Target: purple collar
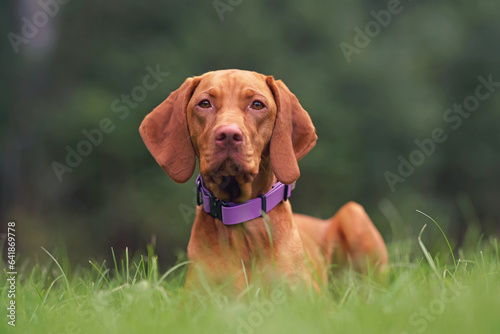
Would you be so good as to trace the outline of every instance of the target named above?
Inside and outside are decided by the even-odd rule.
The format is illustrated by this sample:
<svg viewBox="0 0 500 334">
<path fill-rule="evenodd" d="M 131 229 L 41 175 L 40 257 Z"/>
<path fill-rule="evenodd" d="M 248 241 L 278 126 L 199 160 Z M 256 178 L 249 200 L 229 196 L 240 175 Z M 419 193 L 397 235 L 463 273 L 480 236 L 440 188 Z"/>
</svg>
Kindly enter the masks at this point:
<svg viewBox="0 0 500 334">
<path fill-rule="evenodd" d="M 224 225 L 233 225 L 245 222 L 262 216 L 261 211 L 267 213 L 283 201 L 285 201 L 290 197 L 292 189 L 295 187 L 295 182 L 290 185 L 286 185 L 280 182 L 276 183 L 269 192 L 254 199 L 241 203 L 227 202 L 219 200 L 209 191 L 204 186 L 201 174 L 196 178 L 197 192 L 197 204 L 203 206 L 204 211 L 214 218 L 219 219 Z"/>
</svg>

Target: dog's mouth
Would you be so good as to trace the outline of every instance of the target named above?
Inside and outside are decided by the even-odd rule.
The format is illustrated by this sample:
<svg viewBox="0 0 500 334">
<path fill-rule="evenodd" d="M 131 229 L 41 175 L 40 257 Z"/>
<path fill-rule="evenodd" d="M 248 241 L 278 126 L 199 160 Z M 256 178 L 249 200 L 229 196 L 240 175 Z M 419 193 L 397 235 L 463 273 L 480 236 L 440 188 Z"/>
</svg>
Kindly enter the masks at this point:
<svg viewBox="0 0 500 334">
<path fill-rule="evenodd" d="M 226 159 L 216 168 L 202 173 L 207 189 L 213 193 L 218 199 L 228 202 L 242 202 L 247 200 L 251 194 L 251 185 L 257 173 L 237 163 L 231 159 Z"/>
</svg>

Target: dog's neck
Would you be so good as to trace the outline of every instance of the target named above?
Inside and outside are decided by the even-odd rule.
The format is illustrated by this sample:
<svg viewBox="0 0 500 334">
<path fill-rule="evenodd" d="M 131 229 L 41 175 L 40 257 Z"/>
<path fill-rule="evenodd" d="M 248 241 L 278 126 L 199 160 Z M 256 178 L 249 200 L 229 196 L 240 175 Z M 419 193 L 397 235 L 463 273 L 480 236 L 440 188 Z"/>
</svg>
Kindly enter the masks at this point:
<svg viewBox="0 0 500 334">
<path fill-rule="evenodd" d="M 227 202 L 233 202 L 242 203 L 258 197 L 259 195 L 267 193 L 277 181 L 272 169 L 269 157 L 263 157 L 259 165 L 259 172 L 248 182 L 248 178 L 241 176 L 229 177 L 218 184 L 215 178 L 209 176 L 203 178 L 206 188 L 220 200 L 223 200 Z"/>
<path fill-rule="evenodd" d="M 277 248 L 273 249 L 268 234 L 272 233 L 273 245 L 281 245 L 288 240 L 293 232 L 292 213 L 290 201 L 280 203 L 267 213 L 269 218 L 265 224 L 261 218 L 257 218 L 261 222 L 249 224 L 226 225 L 219 220 L 209 215 L 200 205 L 197 209 L 197 213 L 193 227 L 192 236 L 203 239 L 203 243 L 192 244 L 188 249 L 193 259 L 200 253 L 207 253 L 216 249 L 222 254 L 230 254 L 234 255 L 224 260 L 239 259 L 231 265 L 239 266 L 242 260 L 250 265 L 253 258 L 258 258 L 260 253 L 265 258 L 269 258 L 273 252 L 277 252 Z M 278 180 L 273 173 L 269 158 L 260 160 L 259 171 L 251 183 L 246 184 L 248 195 L 245 201 L 256 198 L 260 195 L 268 192 Z"/>
</svg>

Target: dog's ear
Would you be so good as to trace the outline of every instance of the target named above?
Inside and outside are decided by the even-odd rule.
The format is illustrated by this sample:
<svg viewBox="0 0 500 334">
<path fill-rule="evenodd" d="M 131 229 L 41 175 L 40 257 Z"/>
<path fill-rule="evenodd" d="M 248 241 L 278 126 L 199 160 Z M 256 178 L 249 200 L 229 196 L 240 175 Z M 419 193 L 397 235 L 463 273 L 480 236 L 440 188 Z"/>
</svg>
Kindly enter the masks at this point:
<svg viewBox="0 0 500 334">
<path fill-rule="evenodd" d="M 277 112 L 275 124 L 272 136 L 270 142 L 270 155 L 271 163 L 274 173 L 279 181 L 286 184 L 290 184 L 297 180 L 300 175 L 300 173 L 297 161 L 306 155 L 315 145 L 317 138 L 314 127 L 309 115 L 302 107 L 296 97 L 281 80 L 274 80 L 272 76 L 268 76 L 266 81 L 272 92 L 277 106 Z"/>
<path fill-rule="evenodd" d="M 141 136 L 146 146 L 157 162 L 174 181 L 180 183 L 184 183 L 193 175 L 196 163 L 196 155 L 191 140 L 186 118 L 187 117 L 186 110 L 188 103 L 195 89 L 199 83 L 201 77 L 188 78 L 188 79 L 164 101 L 145 117 L 139 129 Z"/>
</svg>

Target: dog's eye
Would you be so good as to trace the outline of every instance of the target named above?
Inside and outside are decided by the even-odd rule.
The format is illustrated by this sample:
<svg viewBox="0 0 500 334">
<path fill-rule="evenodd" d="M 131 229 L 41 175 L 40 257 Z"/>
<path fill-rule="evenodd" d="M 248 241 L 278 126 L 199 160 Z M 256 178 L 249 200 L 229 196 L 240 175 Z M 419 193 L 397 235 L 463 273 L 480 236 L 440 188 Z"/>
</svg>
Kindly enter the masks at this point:
<svg viewBox="0 0 500 334">
<path fill-rule="evenodd" d="M 251 107 L 252 109 L 259 110 L 263 109 L 265 107 L 263 103 L 261 101 L 255 100 L 257 101 L 253 101 Z"/>
<path fill-rule="evenodd" d="M 202 108 L 207 109 L 205 108 L 210 108 L 211 106 L 211 105 L 210 101 L 209 101 L 205 99 L 206 100 L 202 100 L 198 105 L 199 106 Z"/>
</svg>

